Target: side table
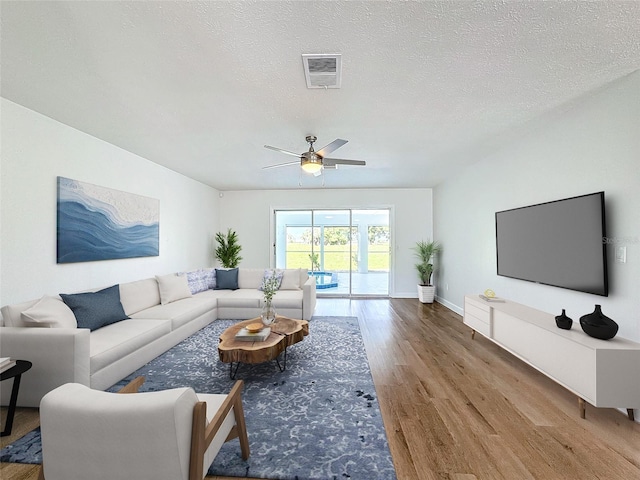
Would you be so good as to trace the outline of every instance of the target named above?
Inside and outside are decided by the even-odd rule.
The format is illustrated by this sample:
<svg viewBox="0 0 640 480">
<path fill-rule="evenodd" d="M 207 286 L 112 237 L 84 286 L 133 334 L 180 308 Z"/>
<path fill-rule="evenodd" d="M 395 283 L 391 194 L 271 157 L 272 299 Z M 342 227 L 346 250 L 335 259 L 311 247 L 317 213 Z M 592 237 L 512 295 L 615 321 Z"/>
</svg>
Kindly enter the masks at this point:
<svg viewBox="0 0 640 480">
<path fill-rule="evenodd" d="M 13 385 L 4 429 L 1 433 L 0 436 L 7 436 L 11 434 L 15 412 L 21 377 L 21 375 L 29 370 L 32 366 L 31 362 L 23 360 L 16 360 L 16 365 L 0 374 L 0 381 L 8 380 L 8 379 L 13 378 Z"/>
</svg>

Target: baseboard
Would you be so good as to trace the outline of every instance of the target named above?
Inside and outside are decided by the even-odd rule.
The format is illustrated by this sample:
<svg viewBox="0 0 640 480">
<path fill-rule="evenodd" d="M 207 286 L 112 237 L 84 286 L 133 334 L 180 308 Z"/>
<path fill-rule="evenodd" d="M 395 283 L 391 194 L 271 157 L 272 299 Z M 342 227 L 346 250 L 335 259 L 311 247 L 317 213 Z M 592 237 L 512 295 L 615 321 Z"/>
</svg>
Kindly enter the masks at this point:
<svg viewBox="0 0 640 480">
<path fill-rule="evenodd" d="M 462 307 L 454 304 L 441 297 L 436 295 L 435 302 L 439 303 L 456 313 L 462 316 L 464 311 Z M 397 292 L 389 296 L 392 298 L 418 298 L 417 293 L 401 292 Z"/>
<path fill-rule="evenodd" d="M 454 312 L 462 316 L 463 316 L 464 310 L 462 307 L 458 306 L 439 296 L 436 296 L 436 301 Z"/>
<path fill-rule="evenodd" d="M 416 291 L 412 292 L 394 292 L 389 296 L 392 298 L 418 298 L 418 295 Z"/>
</svg>

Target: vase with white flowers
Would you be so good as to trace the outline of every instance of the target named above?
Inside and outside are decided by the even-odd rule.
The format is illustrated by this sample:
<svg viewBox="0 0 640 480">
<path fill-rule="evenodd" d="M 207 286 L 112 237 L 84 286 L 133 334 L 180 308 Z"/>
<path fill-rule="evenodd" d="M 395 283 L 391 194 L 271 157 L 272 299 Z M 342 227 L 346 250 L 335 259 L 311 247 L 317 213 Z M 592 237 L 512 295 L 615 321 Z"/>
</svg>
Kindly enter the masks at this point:
<svg viewBox="0 0 640 480">
<path fill-rule="evenodd" d="M 264 280 L 262 287 L 264 297 L 264 301 L 261 316 L 262 323 L 266 326 L 270 326 L 276 319 L 276 311 L 272 304 L 272 299 L 279 287 L 280 280 L 274 275 Z"/>
</svg>

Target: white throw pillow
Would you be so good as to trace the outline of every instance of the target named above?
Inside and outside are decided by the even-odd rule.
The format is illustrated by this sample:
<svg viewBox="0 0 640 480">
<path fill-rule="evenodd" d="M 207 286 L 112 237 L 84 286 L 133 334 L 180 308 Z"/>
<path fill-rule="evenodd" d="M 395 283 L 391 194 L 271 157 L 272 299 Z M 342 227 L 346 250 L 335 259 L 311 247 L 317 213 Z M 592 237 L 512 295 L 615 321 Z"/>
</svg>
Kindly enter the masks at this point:
<svg viewBox="0 0 640 480">
<path fill-rule="evenodd" d="M 50 296 L 43 296 L 36 304 L 21 313 L 22 320 L 28 325 L 34 327 L 67 328 L 77 328 L 77 322 L 73 312 L 61 299 Z"/>
<path fill-rule="evenodd" d="M 158 282 L 161 302 L 162 306 L 163 305 L 185 298 L 192 297 L 192 295 L 188 284 L 187 277 L 183 275 L 169 274 L 170 275 L 156 276 Z"/>
<path fill-rule="evenodd" d="M 301 269 L 287 269 L 283 271 L 283 276 L 280 288 L 282 290 L 299 290 L 301 286 L 300 281 Z"/>
</svg>

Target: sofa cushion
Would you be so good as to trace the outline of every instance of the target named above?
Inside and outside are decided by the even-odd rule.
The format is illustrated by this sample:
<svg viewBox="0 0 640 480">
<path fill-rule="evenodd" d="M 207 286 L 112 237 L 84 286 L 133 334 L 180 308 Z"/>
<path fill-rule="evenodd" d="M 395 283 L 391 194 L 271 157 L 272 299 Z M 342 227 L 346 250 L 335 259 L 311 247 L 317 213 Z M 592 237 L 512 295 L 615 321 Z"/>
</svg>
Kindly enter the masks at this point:
<svg viewBox="0 0 640 480">
<path fill-rule="evenodd" d="M 218 308 L 260 308 L 264 293 L 256 289 L 239 289 L 217 299 Z"/>
<path fill-rule="evenodd" d="M 171 328 L 174 330 L 194 319 L 216 308 L 218 300 L 199 294 L 198 295 L 173 302 L 169 304 L 155 306 L 132 315 L 133 319 L 166 319 L 171 320 Z"/>
<path fill-rule="evenodd" d="M 233 294 L 234 290 L 206 290 L 208 291 L 201 292 L 195 295 L 195 297 L 209 298 L 210 299 L 218 298 Z"/>
<path fill-rule="evenodd" d="M 239 288 L 238 283 L 238 268 L 231 269 L 216 269 L 216 289 L 228 289 L 235 290 Z"/>
<path fill-rule="evenodd" d="M 276 311 L 280 308 L 301 309 L 303 305 L 303 292 L 300 290 L 280 290 L 273 296 L 272 303 Z"/>
<path fill-rule="evenodd" d="M 46 296 L 45 294 L 37 303 L 21 313 L 23 321 L 29 326 L 60 328 L 77 328 L 77 323 L 76 318 L 72 310 L 58 297 Z"/>
<path fill-rule="evenodd" d="M 303 283 L 301 281 L 303 273 L 302 269 L 285 269 L 283 275 L 283 277 L 280 289 L 283 290 L 296 290 L 300 289 Z"/>
<path fill-rule="evenodd" d="M 92 292 L 73 294 L 60 294 L 61 297 L 65 304 L 71 308 L 77 321 L 78 328 L 88 328 L 93 331 L 116 322 L 129 318 L 125 313 L 120 300 L 120 296 L 119 285 L 115 285 L 96 292 Z"/>
<path fill-rule="evenodd" d="M 192 295 L 188 285 L 187 277 L 183 275 L 169 274 L 170 275 L 156 276 L 156 281 L 157 279 L 160 295 L 160 303 L 163 305 L 185 298 L 191 297 Z"/>
<path fill-rule="evenodd" d="M 91 374 L 121 359 L 157 339 L 171 332 L 171 323 L 167 320 L 145 320 L 129 319 L 102 328 L 91 333 L 90 338 L 90 370 Z"/>
<path fill-rule="evenodd" d="M 157 280 L 153 278 L 146 279 L 120 284 L 120 299 L 126 314 L 129 315 L 153 306 L 160 304 L 160 294 Z"/>
</svg>

